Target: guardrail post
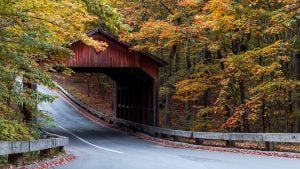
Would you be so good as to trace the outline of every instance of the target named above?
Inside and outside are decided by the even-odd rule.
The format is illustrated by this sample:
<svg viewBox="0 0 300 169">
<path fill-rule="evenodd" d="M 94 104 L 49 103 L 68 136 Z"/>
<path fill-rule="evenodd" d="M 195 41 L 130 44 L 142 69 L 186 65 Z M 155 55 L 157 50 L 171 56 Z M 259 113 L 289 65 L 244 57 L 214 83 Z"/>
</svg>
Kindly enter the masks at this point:
<svg viewBox="0 0 300 169">
<path fill-rule="evenodd" d="M 196 143 L 194 144 L 198 145 L 202 145 L 204 141 L 203 139 L 198 138 L 194 139 L 196 140 Z"/>
<path fill-rule="evenodd" d="M 40 155 L 42 158 L 46 158 L 50 157 L 51 153 L 51 149 L 47 149 L 43 150 L 40 150 Z"/>
<path fill-rule="evenodd" d="M 157 132 L 155 132 L 154 135 L 154 137 L 161 138 L 161 134 Z"/>
<path fill-rule="evenodd" d="M 179 141 L 179 137 L 174 135 L 171 136 L 173 141 Z"/>
<path fill-rule="evenodd" d="M 265 149 L 268 151 L 274 151 L 275 149 L 275 144 L 272 142 L 265 142 Z"/>
<path fill-rule="evenodd" d="M 167 136 L 166 134 L 160 134 L 160 138 L 164 139 L 168 137 Z"/>
<path fill-rule="evenodd" d="M 64 152 L 64 147 L 62 146 L 58 147 L 57 146 L 57 150 L 60 152 Z"/>
<path fill-rule="evenodd" d="M 229 147 L 235 147 L 235 141 L 230 140 L 226 140 L 226 145 L 224 146 Z"/>
<path fill-rule="evenodd" d="M 11 164 L 21 164 L 23 159 L 23 153 L 20 153 L 16 154 L 9 154 L 8 157 L 8 162 Z"/>
</svg>

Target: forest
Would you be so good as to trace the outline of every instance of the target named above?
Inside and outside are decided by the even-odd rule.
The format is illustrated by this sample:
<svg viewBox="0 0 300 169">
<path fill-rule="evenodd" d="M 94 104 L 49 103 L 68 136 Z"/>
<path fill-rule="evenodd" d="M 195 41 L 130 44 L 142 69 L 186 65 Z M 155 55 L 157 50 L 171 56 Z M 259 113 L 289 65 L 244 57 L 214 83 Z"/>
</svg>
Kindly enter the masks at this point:
<svg viewBox="0 0 300 169">
<path fill-rule="evenodd" d="M 299 132 L 299 110 L 297 106 L 297 90 L 299 74 L 298 69 L 300 23 L 300 2 L 296 0 L 181 0 L 177 1 L 167 0 L 146 0 L 142 1 L 115 1 L 114 5 L 122 8 L 121 12 L 125 17 L 125 22 L 131 27 L 130 31 L 122 34 L 123 40 L 135 43 L 134 49 L 150 51 L 169 62 L 169 65 L 161 70 L 161 103 L 163 107 L 164 127 L 180 127 L 188 130 L 211 131 L 256 132 Z"/>
<path fill-rule="evenodd" d="M 133 44 L 132 50 L 141 50 L 149 52 L 167 61 L 168 65 L 160 70 L 161 77 L 160 102 L 162 127 L 201 131 L 252 132 L 300 132 L 300 97 L 299 93 L 300 65 L 300 0 L 54 0 L 0 0 L 0 140 L 28 140 L 38 137 L 39 128 L 53 124 L 52 120 L 46 113 L 36 109 L 36 105 L 45 101 L 54 101 L 54 97 L 37 92 L 31 84 L 36 83 L 55 88 L 49 73 L 55 71 L 52 67 L 57 65 L 61 60 L 72 56 L 72 51 L 67 47 L 73 42 L 79 40 L 99 50 L 105 50 L 108 44 L 96 41 L 87 36 L 87 32 L 96 28 L 100 28 L 119 36 L 121 40 Z M 66 69 L 64 73 L 69 74 L 70 70 Z"/>
</svg>

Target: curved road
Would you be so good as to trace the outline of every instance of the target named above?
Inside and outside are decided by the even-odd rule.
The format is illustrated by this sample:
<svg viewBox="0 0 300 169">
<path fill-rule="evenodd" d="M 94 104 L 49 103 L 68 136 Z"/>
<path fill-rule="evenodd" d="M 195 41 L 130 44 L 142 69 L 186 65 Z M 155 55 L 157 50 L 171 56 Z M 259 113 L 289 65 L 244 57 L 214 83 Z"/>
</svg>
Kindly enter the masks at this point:
<svg viewBox="0 0 300 169">
<path fill-rule="evenodd" d="M 66 166 L 57 167 L 60 169 L 300 169 L 300 160 L 283 158 L 246 155 L 228 153 L 205 151 L 185 149 L 179 149 L 163 147 L 134 137 L 119 131 L 101 126 L 90 121 L 80 114 L 77 109 L 56 92 L 40 86 L 38 86 L 39 91 L 58 96 L 55 102 L 51 103 L 46 103 L 39 105 L 39 108 L 48 111 L 54 118 L 59 127 L 50 130 L 53 132 L 69 137 L 70 142 L 66 149 L 75 155 L 76 159 Z"/>
</svg>

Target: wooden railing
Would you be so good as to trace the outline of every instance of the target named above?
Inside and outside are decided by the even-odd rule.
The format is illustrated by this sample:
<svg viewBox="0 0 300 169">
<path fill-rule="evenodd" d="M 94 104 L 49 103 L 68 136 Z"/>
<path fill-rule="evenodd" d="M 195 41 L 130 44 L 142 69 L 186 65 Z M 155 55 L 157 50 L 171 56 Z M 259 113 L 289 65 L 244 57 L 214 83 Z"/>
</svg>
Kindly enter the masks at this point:
<svg viewBox="0 0 300 169">
<path fill-rule="evenodd" d="M 70 99 L 75 103 L 92 114 L 110 123 L 115 123 L 123 125 L 149 134 L 153 136 L 160 137 L 165 137 L 167 136 L 172 138 L 175 140 L 179 140 L 180 137 L 186 138 L 195 139 L 197 144 L 202 144 L 204 140 L 222 140 L 226 141 L 226 146 L 231 147 L 235 146 L 235 141 L 247 141 L 264 142 L 266 150 L 273 151 L 274 149 L 274 143 L 300 143 L 300 133 L 230 133 L 208 132 L 200 132 L 190 131 L 176 130 L 164 128 L 150 126 L 129 121 L 122 119 L 116 118 L 112 116 L 100 112 L 90 107 L 76 98 L 65 90 L 61 86 L 57 85 L 60 90 Z"/>
<path fill-rule="evenodd" d="M 51 149 L 56 149 L 59 151 L 63 151 L 63 147 L 67 145 L 68 145 L 69 139 L 66 137 L 56 135 L 48 133 L 47 134 L 48 138 L 44 139 L 35 140 L 27 141 L 0 141 L 0 156 L 7 155 L 8 155 L 8 161 L 11 163 L 15 163 L 22 160 L 24 153 L 26 153 L 40 151 L 40 156 L 45 157 L 49 156 Z"/>
</svg>

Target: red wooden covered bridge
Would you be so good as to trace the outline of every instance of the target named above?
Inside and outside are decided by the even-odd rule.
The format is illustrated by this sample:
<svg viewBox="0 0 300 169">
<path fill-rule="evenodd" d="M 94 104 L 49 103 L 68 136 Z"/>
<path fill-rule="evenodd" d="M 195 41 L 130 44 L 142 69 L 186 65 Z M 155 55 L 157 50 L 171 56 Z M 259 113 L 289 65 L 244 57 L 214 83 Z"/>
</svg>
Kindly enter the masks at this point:
<svg viewBox="0 0 300 169">
<path fill-rule="evenodd" d="M 129 44 L 119 41 L 117 37 L 100 29 L 98 29 L 89 33 L 90 36 L 97 40 L 105 42 L 110 46 L 104 51 L 98 51 L 80 41 L 73 43 L 70 48 L 74 51 L 74 56 L 70 59 L 64 62 L 67 66 L 77 72 L 95 72 L 104 73 L 117 83 L 116 104 L 115 110 L 117 117 L 139 123 L 157 126 L 159 117 L 158 101 L 159 81 L 159 67 L 163 66 L 167 63 L 162 60 L 149 53 L 138 51 L 130 50 L 131 46 Z"/>
</svg>

